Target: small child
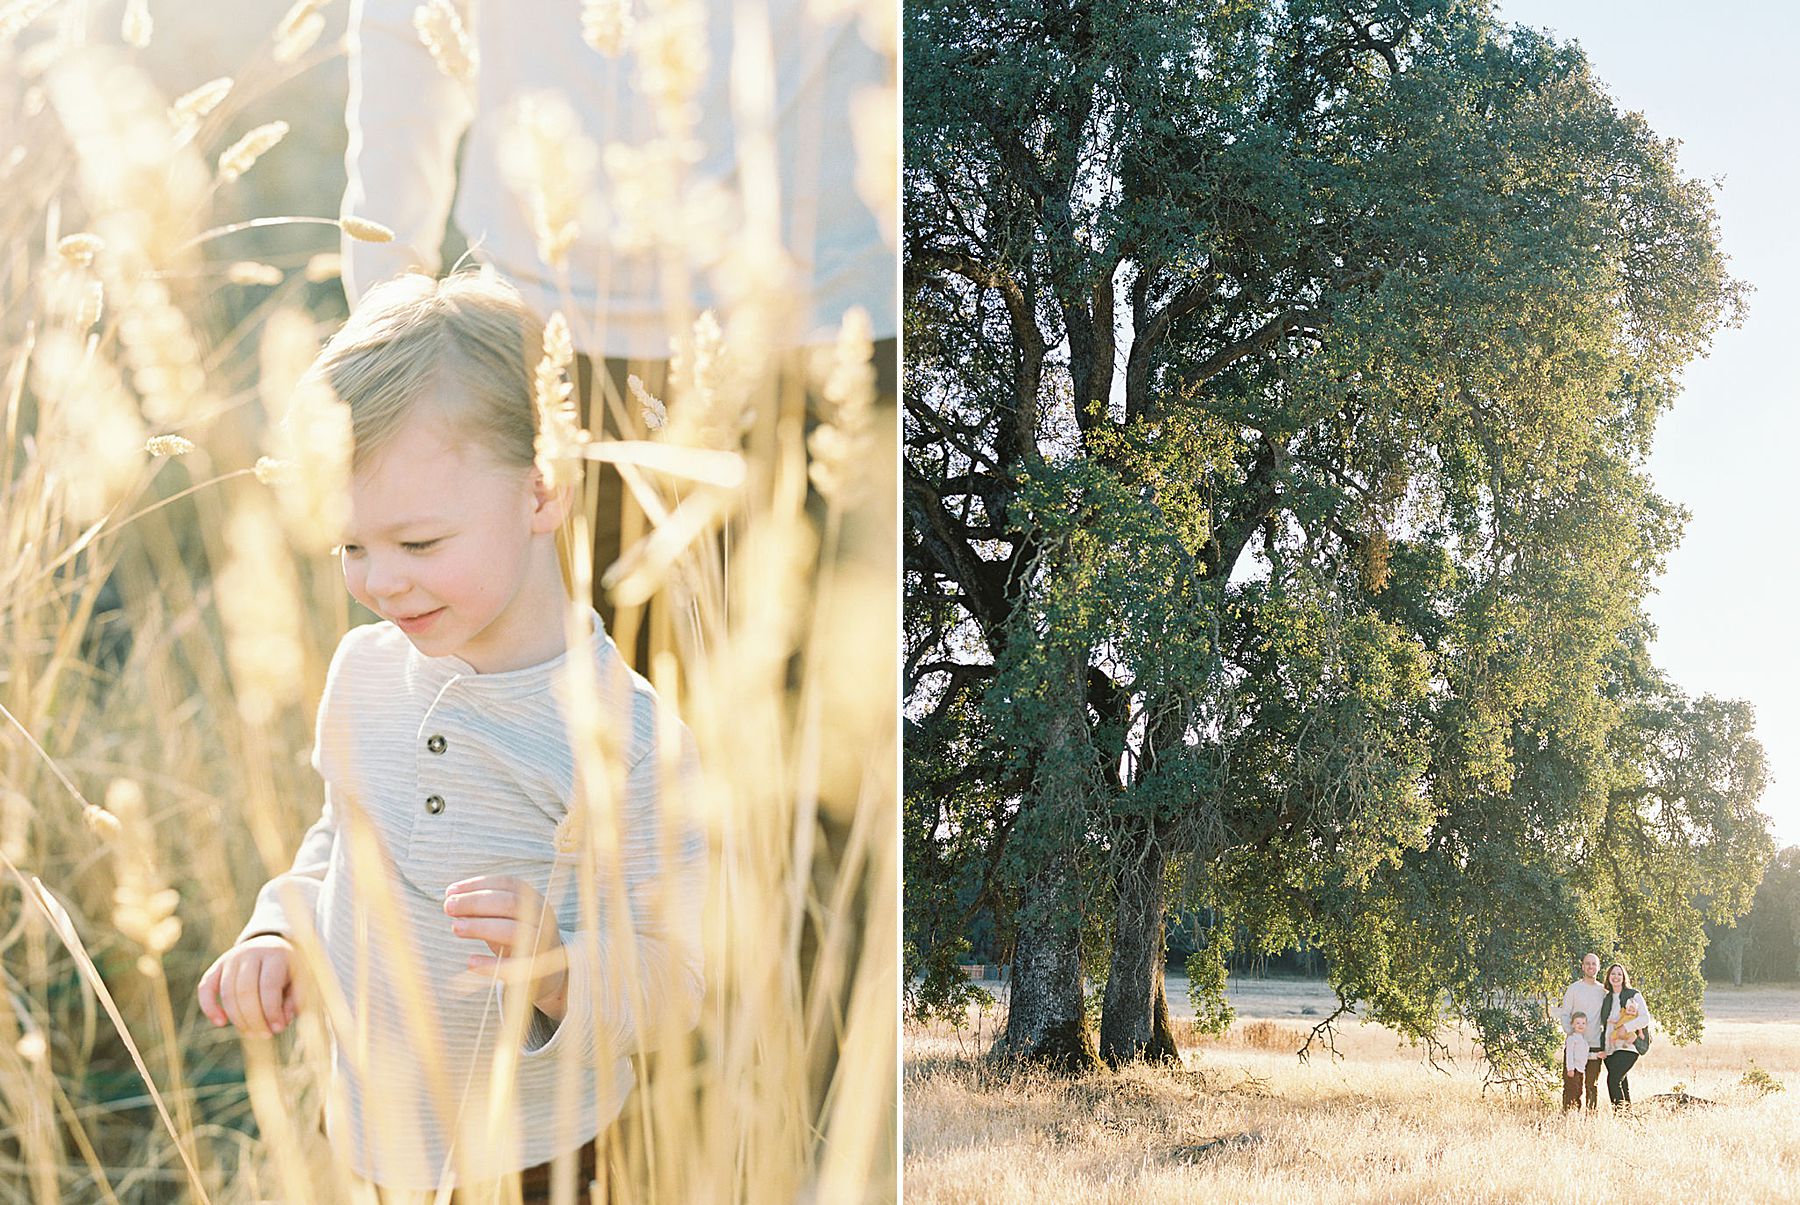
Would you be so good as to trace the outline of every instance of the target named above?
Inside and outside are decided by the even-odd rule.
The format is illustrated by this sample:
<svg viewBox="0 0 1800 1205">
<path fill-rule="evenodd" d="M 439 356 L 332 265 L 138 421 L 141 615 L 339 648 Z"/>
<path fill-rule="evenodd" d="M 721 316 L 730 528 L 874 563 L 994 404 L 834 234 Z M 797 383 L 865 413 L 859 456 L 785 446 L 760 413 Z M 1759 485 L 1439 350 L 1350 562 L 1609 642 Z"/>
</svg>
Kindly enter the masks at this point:
<svg viewBox="0 0 1800 1205">
<path fill-rule="evenodd" d="M 1589 1044 L 1586 1036 L 1587 1014 L 1577 1010 L 1570 1017 L 1570 1032 L 1563 1049 L 1563 1084 L 1562 1107 L 1565 1112 L 1581 1108 L 1584 1076 L 1589 1054 Z"/>
<path fill-rule="evenodd" d="M 349 593 L 385 621 L 351 629 L 333 656 L 318 714 L 313 763 L 326 784 L 322 816 L 306 833 L 291 868 L 264 886 L 241 937 L 202 977 L 198 999 L 208 1019 L 258 1037 L 281 1032 L 296 1018 L 298 951 L 314 933 L 330 973 L 307 998 L 323 1008 L 333 1038 L 326 1132 L 357 1174 L 388 1190 L 427 1190 L 524 1171 L 527 1182 L 541 1182 L 552 1159 L 573 1154 L 591 1168 L 595 1136 L 618 1115 L 635 1080 L 629 1056 L 653 1035 L 695 1025 L 702 989 L 699 925 L 705 842 L 685 825 L 664 839 L 664 795 L 695 775 L 691 740 L 679 725 L 660 725 L 655 692 L 626 666 L 595 613 L 587 639 L 569 643 L 569 591 L 556 544 L 571 491 L 551 488 L 535 466 L 536 411 L 531 384 L 543 333 L 512 288 L 484 270 L 435 280 L 410 274 L 373 289 L 311 369 L 349 406 L 353 441 L 350 518 L 340 553 Z M 570 656 L 592 660 L 610 747 L 621 751 L 625 769 L 608 863 L 620 879 L 581 890 L 582 852 L 567 818 L 582 789 L 557 687 Z M 659 750 L 659 728 L 673 727 L 682 744 L 673 756 Z"/>
<path fill-rule="evenodd" d="M 1635 997 L 1626 1001 L 1613 1018 L 1610 1027 L 1610 1043 L 1615 1047 L 1626 1047 L 1634 1040 L 1633 1031 L 1638 1027 L 1631 1024 L 1640 1014 L 1640 1008 Z"/>
</svg>

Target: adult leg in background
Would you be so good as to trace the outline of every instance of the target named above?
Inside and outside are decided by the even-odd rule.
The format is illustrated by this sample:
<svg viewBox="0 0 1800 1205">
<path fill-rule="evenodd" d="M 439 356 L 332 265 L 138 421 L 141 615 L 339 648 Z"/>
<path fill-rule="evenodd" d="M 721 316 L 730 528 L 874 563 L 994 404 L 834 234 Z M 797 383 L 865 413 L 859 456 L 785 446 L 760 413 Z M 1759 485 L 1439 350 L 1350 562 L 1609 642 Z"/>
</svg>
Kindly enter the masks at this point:
<svg viewBox="0 0 1800 1205">
<path fill-rule="evenodd" d="M 640 672 L 648 672 L 650 629 L 641 611 L 633 613 L 630 632 L 621 632 L 614 606 L 600 579 L 626 548 L 644 535 L 646 520 L 630 496 L 617 469 L 608 463 L 589 461 L 585 470 L 598 502 L 588 516 L 592 525 L 593 601 L 609 634 L 614 637 L 627 663 Z M 669 362 L 606 359 L 597 375 L 595 362 L 585 355 L 578 355 L 573 376 L 583 425 L 601 439 L 642 439 L 646 433 L 628 398 L 627 381 L 631 374 L 639 377 L 650 394 L 660 400 L 665 393 Z"/>
<path fill-rule="evenodd" d="M 1635 1050 L 1618 1050 L 1608 1055 L 1605 1060 L 1607 1072 L 1608 1096 L 1615 1108 L 1631 1103 L 1627 1075 L 1639 1057 Z"/>
<path fill-rule="evenodd" d="M 1591 1111 L 1597 1109 L 1598 1091 L 1603 1076 L 1604 1064 L 1603 1058 L 1598 1054 L 1592 1054 L 1586 1065 L 1584 1079 L 1585 1107 Z"/>
<path fill-rule="evenodd" d="M 598 499 L 592 515 L 594 604 L 629 665 L 641 672 L 648 672 L 653 616 L 641 610 L 630 616 L 629 630 L 622 630 L 620 618 L 599 579 L 609 565 L 647 532 L 647 521 L 628 493 L 617 470 L 607 463 L 589 461 L 586 470 Z M 637 375 L 652 396 L 664 400 L 668 386 L 669 362 L 605 359 L 596 374 L 596 363 L 586 355 L 578 355 L 573 375 L 583 426 L 604 438 L 643 438 L 647 433 L 626 388 L 629 375 Z M 897 338 L 875 339 L 872 352 L 877 403 L 875 421 L 893 427 L 897 422 L 899 361 Z"/>
</svg>

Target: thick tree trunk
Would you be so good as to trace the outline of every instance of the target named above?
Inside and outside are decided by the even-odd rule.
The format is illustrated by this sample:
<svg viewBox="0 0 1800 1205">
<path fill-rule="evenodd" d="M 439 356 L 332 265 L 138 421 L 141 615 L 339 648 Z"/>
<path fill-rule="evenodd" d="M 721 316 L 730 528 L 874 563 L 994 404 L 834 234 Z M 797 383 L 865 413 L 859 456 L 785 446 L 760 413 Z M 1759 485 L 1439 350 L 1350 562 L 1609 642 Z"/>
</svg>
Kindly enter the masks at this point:
<svg viewBox="0 0 1800 1205">
<path fill-rule="evenodd" d="M 1097 1069 L 1100 1064 L 1086 1019 L 1078 924 L 1066 896 L 1066 877 L 1059 871 L 1046 869 L 1029 880 L 1012 962 L 1007 1025 L 996 1052 L 1076 1073 Z"/>
<path fill-rule="evenodd" d="M 1111 967 L 1107 981 L 1100 1033 L 1100 1056 L 1113 1068 L 1133 1061 L 1179 1062 L 1179 1056 L 1170 1022 L 1164 984 L 1166 899 L 1164 881 L 1165 853 L 1152 837 L 1143 839 L 1128 855 L 1115 874 L 1115 914 Z"/>
<path fill-rule="evenodd" d="M 1038 735 L 1040 745 L 1029 812 L 1014 835 L 1013 852 L 1029 858 L 1016 927 L 1006 1033 L 997 1047 L 1002 1053 L 1073 1072 L 1084 1072 L 1100 1065 L 1086 1017 L 1080 944 L 1081 909 L 1073 891 L 1073 866 L 1092 782 L 1085 699 L 1087 649 L 1064 642 L 1047 649 L 1044 683 L 1047 718 Z"/>
<path fill-rule="evenodd" d="M 1160 959 L 1156 977 L 1152 1039 L 1145 1051 L 1146 1059 L 1154 1062 L 1180 1064 L 1181 1059 L 1172 1025 L 1166 993 L 1164 969 Z"/>
</svg>

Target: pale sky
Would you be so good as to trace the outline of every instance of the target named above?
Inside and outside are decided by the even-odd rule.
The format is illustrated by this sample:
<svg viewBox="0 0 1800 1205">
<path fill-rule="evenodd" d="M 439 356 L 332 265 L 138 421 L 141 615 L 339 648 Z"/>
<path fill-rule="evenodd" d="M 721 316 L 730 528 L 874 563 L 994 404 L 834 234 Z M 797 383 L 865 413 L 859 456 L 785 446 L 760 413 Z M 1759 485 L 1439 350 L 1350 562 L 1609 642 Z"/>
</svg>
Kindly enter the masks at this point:
<svg viewBox="0 0 1800 1205">
<path fill-rule="evenodd" d="M 1787 627 L 1800 586 L 1787 544 L 1796 482 L 1790 455 L 1800 444 L 1800 415 L 1792 404 L 1800 374 L 1800 239 L 1793 226 L 1800 213 L 1800 78 L 1791 56 L 1800 39 L 1800 11 L 1768 3 L 1695 4 L 1668 0 L 1500 0 L 1500 17 L 1578 41 L 1621 107 L 1643 112 L 1654 132 L 1681 140 L 1680 161 L 1688 176 L 1723 179 L 1716 201 L 1731 272 L 1752 286 L 1745 325 L 1717 336 L 1710 358 L 1689 368 L 1682 398 L 1661 420 L 1650 468 L 1662 494 L 1686 507 L 1693 516 L 1648 609 L 1660 630 L 1655 659 L 1686 692 L 1746 699 L 1753 704 L 1772 782 L 1762 803 L 1781 845 L 1800 844 L 1800 669 Z"/>
</svg>

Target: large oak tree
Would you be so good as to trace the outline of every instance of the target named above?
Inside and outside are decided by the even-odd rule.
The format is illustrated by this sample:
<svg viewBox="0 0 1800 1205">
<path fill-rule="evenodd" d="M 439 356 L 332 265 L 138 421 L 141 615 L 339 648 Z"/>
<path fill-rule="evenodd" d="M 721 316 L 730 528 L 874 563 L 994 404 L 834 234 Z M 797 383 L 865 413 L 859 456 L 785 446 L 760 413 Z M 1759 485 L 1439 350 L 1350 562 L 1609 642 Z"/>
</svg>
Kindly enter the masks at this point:
<svg viewBox="0 0 1800 1205">
<path fill-rule="evenodd" d="M 1700 896 L 1720 915 L 1745 908 L 1768 842 L 1755 808 L 1761 757 L 1742 711 L 1683 697 L 1647 664 L 1640 604 L 1680 529 L 1681 513 L 1654 493 L 1642 466 L 1681 372 L 1741 304 L 1719 251 L 1709 187 L 1680 174 L 1674 146 L 1610 99 L 1577 47 L 1497 22 L 1488 4 L 1461 1 L 909 0 L 905 12 L 907 926 L 926 999 L 942 998 L 971 912 L 992 908 L 1011 934 L 1013 972 L 1006 1049 L 1071 1064 L 1173 1055 L 1162 982 L 1164 916 L 1177 890 L 1273 944 L 1302 940 L 1326 952 L 1339 995 L 1418 1037 L 1438 1032 L 1446 1005 L 1478 1025 L 1494 1061 L 1527 1057 L 1544 1038 L 1528 1003 L 1583 941 L 1612 942 L 1667 964 L 1645 976 L 1683 1018 L 1692 1014 Z M 1084 1018 L 1083 974 L 1107 979 L 1097 1053 Z M 1716 752 L 1684 777 L 1668 764 L 1683 744 Z"/>
</svg>

